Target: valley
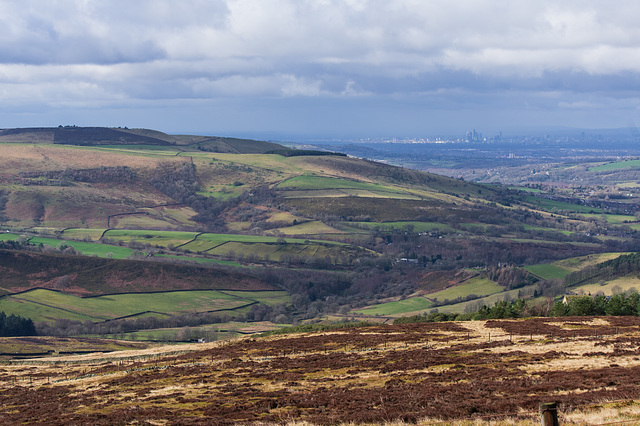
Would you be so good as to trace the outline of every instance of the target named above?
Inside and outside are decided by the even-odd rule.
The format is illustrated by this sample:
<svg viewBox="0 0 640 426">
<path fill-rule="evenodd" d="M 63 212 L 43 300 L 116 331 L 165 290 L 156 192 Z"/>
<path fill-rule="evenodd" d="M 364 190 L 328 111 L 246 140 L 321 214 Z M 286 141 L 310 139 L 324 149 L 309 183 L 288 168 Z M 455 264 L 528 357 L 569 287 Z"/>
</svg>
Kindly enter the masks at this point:
<svg viewBox="0 0 640 426">
<path fill-rule="evenodd" d="M 633 193 L 634 159 L 624 158 L 576 167 L 581 184 L 545 184 L 540 181 L 483 179 L 483 175 L 450 177 L 314 149 L 294 150 L 274 143 L 217 137 L 168 135 L 142 128 L 0 129 L 0 312 L 34 321 L 37 336 L 0 338 L 3 398 L 12 402 L 0 416 L 22 422 L 20 402 L 46 395 L 66 399 L 68 409 L 56 411 L 58 424 L 100 414 L 105 424 L 146 419 L 197 424 L 209 415 L 230 422 L 305 420 L 316 424 L 452 420 L 509 414 L 514 422 L 544 399 L 556 398 L 573 417 L 587 405 L 592 413 L 604 399 L 632 399 L 635 394 L 618 379 L 634 372 L 640 295 L 640 223 Z M 508 380 L 516 396 L 504 406 L 495 405 L 503 382 Z M 581 383 L 578 360 L 589 359 L 591 379 Z M 572 377 L 556 385 L 542 386 L 562 373 Z M 547 181 L 563 182 L 567 168 L 553 167 L 559 175 Z M 635 417 L 616 405 L 616 420 Z M 615 183 L 599 182 L 600 177 L 620 172 Z M 616 372 L 615 378 L 602 383 L 605 368 Z M 224 401 L 216 407 L 205 404 L 203 397 Z M 354 399 L 338 402 L 348 390 Z M 409 410 L 399 402 L 414 401 Z M 70 353 L 94 353 L 73 358 Z M 300 400 L 314 401 L 306 409 Z M 384 388 L 383 400 L 373 402 Z M 441 416 L 446 401 L 448 417 Z"/>
</svg>

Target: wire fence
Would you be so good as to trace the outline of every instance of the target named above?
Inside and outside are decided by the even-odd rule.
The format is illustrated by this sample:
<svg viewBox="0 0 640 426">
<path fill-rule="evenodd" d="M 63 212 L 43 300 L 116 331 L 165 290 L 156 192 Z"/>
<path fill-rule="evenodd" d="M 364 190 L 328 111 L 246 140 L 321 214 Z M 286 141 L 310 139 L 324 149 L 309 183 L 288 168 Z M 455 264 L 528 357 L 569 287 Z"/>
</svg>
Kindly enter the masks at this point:
<svg viewBox="0 0 640 426">
<path fill-rule="evenodd" d="M 451 424 L 457 422 L 485 420 L 489 420 L 512 419 L 522 417 L 540 417 L 541 411 L 520 411 L 509 413 L 497 413 L 463 418 L 459 418 L 422 423 L 420 424 L 429 425 L 440 425 Z M 624 400 L 617 400 L 591 404 L 583 404 L 567 406 L 563 409 L 557 408 L 547 408 L 546 410 L 552 411 L 556 410 L 561 423 L 569 421 L 563 418 L 565 413 L 570 413 L 581 409 L 601 407 L 605 404 L 610 405 L 635 403 L 634 399 L 626 399 Z M 634 419 L 597 423 L 588 423 L 592 426 L 600 426 L 622 424 L 640 424 L 640 417 Z M 579 422 L 581 425 L 585 422 Z"/>
</svg>

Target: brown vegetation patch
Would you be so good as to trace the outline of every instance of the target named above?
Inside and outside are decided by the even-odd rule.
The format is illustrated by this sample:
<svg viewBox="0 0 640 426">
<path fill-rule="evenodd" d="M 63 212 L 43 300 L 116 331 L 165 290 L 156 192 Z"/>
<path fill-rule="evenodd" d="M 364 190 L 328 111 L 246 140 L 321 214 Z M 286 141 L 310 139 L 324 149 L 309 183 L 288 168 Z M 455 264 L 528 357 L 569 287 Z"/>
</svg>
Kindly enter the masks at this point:
<svg viewBox="0 0 640 426">
<path fill-rule="evenodd" d="M 601 318 L 585 317 L 564 317 L 560 318 L 532 318 L 521 320 L 488 320 L 485 325 L 488 328 L 495 328 L 503 330 L 506 333 L 523 336 L 538 335 L 544 335 L 550 337 L 591 337 L 607 335 L 614 335 L 623 332 L 636 330 L 640 324 L 640 318 L 634 317 L 605 317 Z"/>
<path fill-rule="evenodd" d="M 561 410 L 606 401 L 640 397 L 640 358 L 628 352 L 637 348 L 640 332 L 626 328 L 617 336 L 597 341 L 583 337 L 558 337 L 553 341 L 487 341 L 485 337 L 469 336 L 467 328 L 456 322 L 362 327 L 320 333 L 244 339 L 222 344 L 189 345 L 183 355 L 164 355 L 160 352 L 138 352 L 127 359 L 113 353 L 62 359 L 58 364 L 7 364 L 0 369 L 0 397 L 3 401 L 0 416 L 7 423 L 44 422 L 51 424 L 81 423 L 90 419 L 92 424 L 118 424 L 136 422 L 180 424 L 210 424 L 213 418 L 218 424 L 257 423 L 285 423 L 295 419 L 317 424 L 415 422 L 423 418 L 457 419 L 535 411 L 541 401 L 559 401 Z M 546 323 L 554 333 L 567 325 L 554 319 Z M 599 323 L 589 318 L 568 320 L 569 325 Z M 599 342 L 607 342 L 619 350 L 603 352 L 598 349 Z M 591 359 L 600 363 L 605 356 L 607 367 L 589 367 Z M 525 320 L 523 327 L 545 326 L 535 321 Z M 512 327 L 505 322 L 493 321 L 494 328 Z"/>
</svg>

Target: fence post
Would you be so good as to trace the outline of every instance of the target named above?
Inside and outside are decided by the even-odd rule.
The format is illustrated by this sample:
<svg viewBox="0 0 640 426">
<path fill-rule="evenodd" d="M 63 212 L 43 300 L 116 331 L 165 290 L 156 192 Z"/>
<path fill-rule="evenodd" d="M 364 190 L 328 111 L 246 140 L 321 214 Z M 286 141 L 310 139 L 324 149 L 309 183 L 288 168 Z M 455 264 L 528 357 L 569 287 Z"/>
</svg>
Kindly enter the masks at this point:
<svg viewBox="0 0 640 426">
<path fill-rule="evenodd" d="M 540 403 L 541 422 L 542 426 L 559 426 L 558 420 L 557 409 L 557 403 Z"/>
</svg>

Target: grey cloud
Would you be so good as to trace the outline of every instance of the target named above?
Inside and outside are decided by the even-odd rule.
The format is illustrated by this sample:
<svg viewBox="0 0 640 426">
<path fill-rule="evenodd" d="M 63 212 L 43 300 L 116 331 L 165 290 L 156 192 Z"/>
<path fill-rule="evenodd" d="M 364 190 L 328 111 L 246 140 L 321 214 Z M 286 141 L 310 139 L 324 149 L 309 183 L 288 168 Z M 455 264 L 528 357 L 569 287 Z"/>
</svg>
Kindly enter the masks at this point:
<svg viewBox="0 0 640 426">
<path fill-rule="evenodd" d="M 526 104 L 544 110 L 591 111 L 610 107 L 619 99 L 625 109 L 632 109 L 640 86 L 640 30 L 635 21 L 640 12 L 640 4 L 632 1 L 603 2 L 598 0 L 537 1 L 365 0 L 164 0 L 60 0 L 51 2 L 6 0 L 0 3 L 0 94 L 6 106 L 77 104 L 89 106 L 112 105 L 122 107 L 148 102 L 218 102 L 233 99 L 250 104 L 255 98 L 289 105 L 329 104 L 374 111 L 387 105 L 419 111 L 441 108 L 498 110 Z"/>
</svg>

